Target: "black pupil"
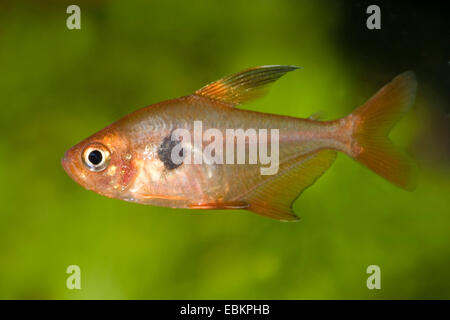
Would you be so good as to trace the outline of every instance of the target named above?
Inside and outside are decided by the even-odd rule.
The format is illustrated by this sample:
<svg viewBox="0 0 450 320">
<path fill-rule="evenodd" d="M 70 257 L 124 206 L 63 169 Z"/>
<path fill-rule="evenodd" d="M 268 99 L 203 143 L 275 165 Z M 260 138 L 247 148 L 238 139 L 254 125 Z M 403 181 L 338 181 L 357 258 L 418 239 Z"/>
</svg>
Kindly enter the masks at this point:
<svg viewBox="0 0 450 320">
<path fill-rule="evenodd" d="M 97 150 L 93 150 L 95 151 L 91 151 L 88 156 L 89 161 L 94 165 L 99 165 L 97 164 L 101 163 L 103 157 L 101 152 Z"/>
</svg>

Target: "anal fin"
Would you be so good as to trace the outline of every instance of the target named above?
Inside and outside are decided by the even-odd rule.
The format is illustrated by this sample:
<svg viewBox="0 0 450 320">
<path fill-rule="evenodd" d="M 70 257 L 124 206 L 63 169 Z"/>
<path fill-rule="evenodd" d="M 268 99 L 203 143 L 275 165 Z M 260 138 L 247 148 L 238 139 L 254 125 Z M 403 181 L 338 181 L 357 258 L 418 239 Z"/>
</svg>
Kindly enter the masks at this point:
<svg viewBox="0 0 450 320">
<path fill-rule="evenodd" d="M 269 180 L 248 193 L 243 200 L 249 203 L 248 210 L 264 216 L 282 221 L 295 221 L 299 219 L 292 210 L 292 206 L 295 201 L 305 189 L 311 185 L 329 168 L 336 158 L 336 151 L 327 149 L 299 157 L 280 166 L 279 173 Z"/>
</svg>

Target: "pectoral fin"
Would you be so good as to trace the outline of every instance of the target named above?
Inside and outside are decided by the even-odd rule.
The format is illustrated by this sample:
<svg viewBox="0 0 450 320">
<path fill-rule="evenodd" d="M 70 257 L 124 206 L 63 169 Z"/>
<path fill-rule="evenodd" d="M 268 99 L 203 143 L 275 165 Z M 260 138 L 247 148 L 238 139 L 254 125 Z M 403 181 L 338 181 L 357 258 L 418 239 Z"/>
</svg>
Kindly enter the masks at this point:
<svg viewBox="0 0 450 320">
<path fill-rule="evenodd" d="M 271 65 L 269 66 L 262 66 L 249 69 L 243 71 L 223 78 L 205 86 L 195 92 L 198 95 L 221 101 L 234 106 L 235 105 L 241 104 L 258 97 L 264 94 L 269 85 L 277 80 L 282 76 L 288 72 L 300 68 L 295 66 L 277 65 Z"/>
<path fill-rule="evenodd" d="M 294 202 L 306 188 L 313 184 L 331 165 L 334 161 L 337 153 L 333 150 L 323 150 L 318 152 L 301 157 L 280 166 L 279 174 L 253 190 L 242 199 L 250 204 L 248 210 L 267 217 L 283 221 L 295 221 L 299 219 L 293 212 L 292 207 Z"/>
<path fill-rule="evenodd" d="M 235 202 L 230 202 L 222 203 L 224 202 L 211 203 L 207 203 L 193 204 L 189 205 L 190 210 L 191 209 L 245 209 L 249 207 L 249 204 L 243 201 L 233 201 Z"/>
<path fill-rule="evenodd" d="M 323 118 L 323 113 L 321 112 L 317 112 L 312 114 L 311 114 L 309 118 L 307 119 L 314 120 L 319 120 Z"/>
</svg>

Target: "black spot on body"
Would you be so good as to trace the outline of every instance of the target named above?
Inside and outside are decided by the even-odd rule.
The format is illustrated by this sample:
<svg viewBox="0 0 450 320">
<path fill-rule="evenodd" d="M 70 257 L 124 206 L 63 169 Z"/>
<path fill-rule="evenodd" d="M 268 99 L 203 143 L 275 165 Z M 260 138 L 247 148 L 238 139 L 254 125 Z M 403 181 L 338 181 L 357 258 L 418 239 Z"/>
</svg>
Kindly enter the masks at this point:
<svg viewBox="0 0 450 320">
<path fill-rule="evenodd" d="M 174 163 L 171 156 L 173 148 L 178 145 L 181 141 L 175 141 L 171 139 L 171 134 L 163 139 L 161 144 L 158 149 L 158 155 L 159 159 L 163 162 L 164 165 L 167 170 L 172 170 L 182 165 L 182 163 Z M 181 149 L 180 153 L 180 157 L 183 158 L 184 154 L 183 149 Z"/>
</svg>

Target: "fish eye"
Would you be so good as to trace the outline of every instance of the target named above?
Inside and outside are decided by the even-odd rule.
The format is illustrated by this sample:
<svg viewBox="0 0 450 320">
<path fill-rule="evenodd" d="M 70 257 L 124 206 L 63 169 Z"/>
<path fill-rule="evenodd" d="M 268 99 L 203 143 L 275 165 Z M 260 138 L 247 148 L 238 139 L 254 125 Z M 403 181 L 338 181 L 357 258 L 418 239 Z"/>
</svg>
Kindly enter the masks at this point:
<svg viewBox="0 0 450 320">
<path fill-rule="evenodd" d="M 110 153 L 108 149 L 102 144 L 97 143 L 89 146 L 84 149 L 82 156 L 82 160 L 84 164 L 90 171 L 97 172 L 103 171 L 108 166 L 110 158 Z"/>
</svg>

